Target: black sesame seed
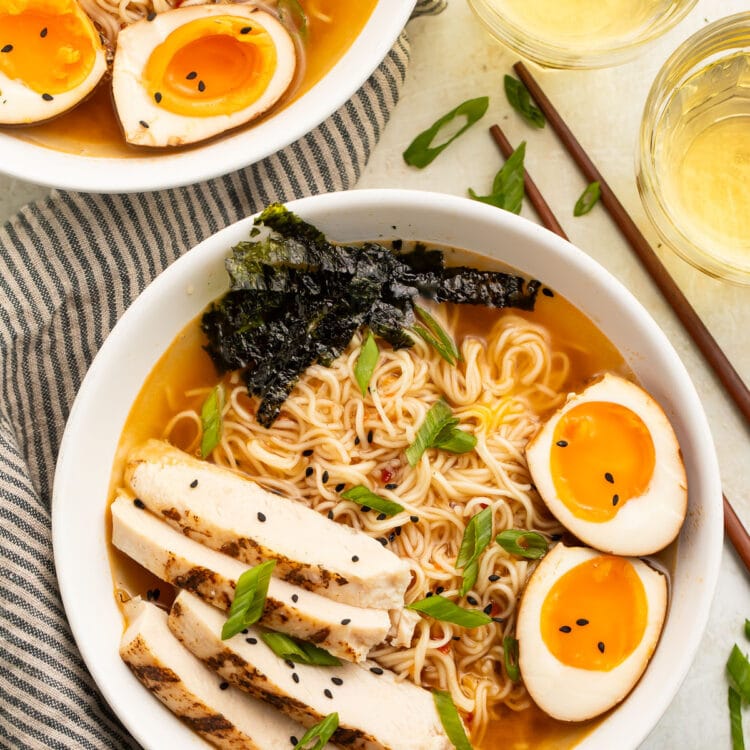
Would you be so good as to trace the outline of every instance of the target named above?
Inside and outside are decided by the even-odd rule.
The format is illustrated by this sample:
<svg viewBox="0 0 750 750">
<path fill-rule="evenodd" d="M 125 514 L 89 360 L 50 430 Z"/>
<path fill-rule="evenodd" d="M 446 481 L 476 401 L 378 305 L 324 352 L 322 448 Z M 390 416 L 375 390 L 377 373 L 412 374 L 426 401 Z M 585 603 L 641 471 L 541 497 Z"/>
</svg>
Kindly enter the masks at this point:
<svg viewBox="0 0 750 750">
<path fill-rule="evenodd" d="M 600 642 L 602 641 L 598 642 L 597 647 L 600 652 L 603 653 L 605 652 L 605 646 L 604 642 Z"/>
<path fill-rule="evenodd" d="M 415 515 L 411 515 L 410 517 L 410 521 L 414 523 L 418 523 L 419 521 L 419 517 Z"/>
<path fill-rule="evenodd" d="M 548 297 L 554 297 L 554 292 L 550 289 L 546 287 L 545 286 L 542 290 L 542 294 Z"/>
<path fill-rule="evenodd" d="M 294 669 L 294 662 L 289 659 L 285 659 L 284 662 L 289 668 Z"/>
<path fill-rule="evenodd" d="M 44 27 L 40 32 L 40 36 L 41 38 L 45 38 L 47 36 L 48 32 L 48 31 L 47 27 Z"/>
<path fill-rule="evenodd" d="M 6 45 L 1 48 L 3 49 L 0 49 L 0 52 L 4 53 L 8 53 L 12 51 L 13 49 L 13 45 L 11 44 L 6 44 Z"/>
<path fill-rule="evenodd" d="M 332 510 L 329 510 L 327 514 L 327 518 L 330 520 L 333 520 L 334 518 L 334 514 Z"/>
<path fill-rule="evenodd" d="M 160 588 L 156 588 L 147 591 L 147 601 L 158 601 L 160 597 Z"/>
<path fill-rule="evenodd" d="M 396 536 L 396 535 L 395 531 L 390 534 L 389 533 L 388 540 L 389 542 L 393 542 L 395 540 Z"/>
<path fill-rule="evenodd" d="M 258 521 L 262 523 L 266 521 L 267 520 L 265 514 L 261 513 L 263 512 L 258 512 L 257 515 Z"/>
<path fill-rule="evenodd" d="M 385 489 L 388 490 L 393 490 L 397 489 L 398 485 L 397 483 L 389 483 L 385 485 Z"/>
<path fill-rule="evenodd" d="M 563 535 L 561 533 L 557 533 L 555 534 L 551 534 L 550 536 L 550 540 L 553 541 L 559 541 L 562 539 Z"/>
<path fill-rule="evenodd" d="M 140 509 L 145 509 L 145 505 L 142 500 L 138 499 L 140 498 L 134 498 L 133 502 L 135 506 L 136 507 Z"/>
<path fill-rule="evenodd" d="M 343 491 L 345 487 L 345 483 L 340 483 L 335 486 L 335 490 L 338 494 L 339 493 Z"/>
<path fill-rule="evenodd" d="M 460 636 L 453 636 L 453 640 L 456 641 L 460 641 Z"/>
<path fill-rule="evenodd" d="M 305 474 L 306 477 L 310 477 L 313 473 L 314 471 L 313 467 L 307 467 Z"/>
<path fill-rule="evenodd" d="M 204 92 L 206 88 L 206 87 L 205 83 L 201 80 L 198 84 L 198 91 L 200 92 Z"/>
<path fill-rule="evenodd" d="M 247 26 L 245 27 L 244 27 L 240 30 L 240 34 L 245 35 L 251 32 L 252 28 L 253 27 Z"/>
<path fill-rule="evenodd" d="M 256 638 L 252 637 L 249 637 L 245 639 L 248 644 L 252 645 L 256 645 L 258 642 Z"/>
<path fill-rule="evenodd" d="M 146 17 L 146 20 L 150 22 L 151 22 L 155 19 L 157 14 L 156 13 L 152 11 L 151 13 L 150 11 Z"/>
<path fill-rule="evenodd" d="M 296 594 L 293 594 L 291 598 L 292 602 L 297 603 L 299 598 L 300 597 Z"/>
<path fill-rule="evenodd" d="M 384 513 L 380 513 L 377 517 L 377 519 L 375 520 L 381 521 L 386 519 L 387 517 L 388 516 Z"/>
<path fill-rule="evenodd" d="M 472 605 L 475 606 L 479 603 L 478 602 L 475 598 L 471 596 L 467 596 L 467 602 Z"/>
<path fill-rule="evenodd" d="M 329 473 L 326 469 L 326 471 L 324 471 L 321 477 L 321 480 L 323 484 L 327 483 L 329 479 Z"/>
<path fill-rule="evenodd" d="M 374 433 L 372 429 L 368 431 L 367 438 L 368 443 L 372 443 L 374 438 Z"/>
<path fill-rule="evenodd" d="M 619 496 L 618 494 L 614 494 L 612 498 L 612 505 L 615 506 L 618 504 L 619 500 Z"/>
<path fill-rule="evenodd" d="M 361 505 L 361 510 L 363 513 L 367 513 L 370 512 L 371 508 L 369 506 L 363 505 L 362 507 Z"/>
<path fill-rule="evenodd" d="M 292 746 L 296 746 L 298 744 L 298 740 L 297 737 L 293 736 L 291 736 L 290 739 Z"/>
<path fill-rule="evenodd" d="M 302 452 L 302 454 L 305 458 L 306 457 L 312 456 L 314 452 L 313 449 L 307 449 Z"/>
<path fill-rule="evenodd" d="M 162 100 L 162 94 L 159 92 L 155 92 L 154 97 L 154 99 L 157 104 L 161 102 Z"/>
<path fill-rule="evenodd" d="M 378 543 L 379 541 L 383 546 L 387 546 L 388 540 L 384 537 L 381 537 L 377 538 Z"/>
<path fill-rule="evenodd" d="M 198 485 L 198 481 L 199 480 L 195 479 L 190 483 L 190 488 L 196 488 Z"/>
<path fill-rule="evenodd" d="M 47 93 L 43 93 L 42 95 L 42 99 L 46 101 L 52 101 L 54 97 L 51 95 Z"/>
<path fill-rule="evenodd" d="M 613 476 L 610 472 L 606 472 L 604 475 L 605 480 L 609 483 L 614 483 L 614 481 L 615 481 Z"/>
<path fill-rule="evenodd" d="M 396 536 L 400 536 L 402 532 L 402 527 L 400 526 L 398 526 L 395 531 L 395 533 L 398 535 Z"/>
<path fill-rule="evenodd" d="M 580 618 L 576 620 L 576 625 L 583 627 L 589 624 L 588 620 L 584 618 Z"/>
<path fill-rule="evenodd" d="M 221 690 L 225 690 L 228 689 L 229 685 L 229 683 L 225 681 L 220 683 L 219 687 Z"/>
<path fill-rule="evenodd" d="M 342 679 L 338 677 L 332 677 L 331 680 L 334 685 L 339 686 L 343 685 L 343 679 Z"/>
<path fill-rule="evenodd" d="M 565 633 L 569 633 L 573 630 L 572 629 L 569 625 L 564 625 L 559 628 L 559 632 Z"/>
<path fill-rule="evenodd" d="M 197 72 L 195 71 L 191 71 L 191 72 L 187 74 L 186 79 L 189 80 L 194 80 L 196 77 L 197 79 Z"/>
<path fill-rule="evenodd" d="M 138 122 L 143 128 L 147 129 L 149 128 L 149 124 L 146 121 L 142 120 Z"/>
<path fill-rule="evenodd" d="M 501 577 L 497 574 L 492 574 L 488 576 L 488 580 L 491 582 L 495 582 L 499 580 L 500 578 Z"/>
<path fill-rule="evenodd" d="M 440 594 L 442 594 L 445 589 L 441 586 L 438 586 L 435 593 L 439 595 Z"/>
<path fill-rule="evenodd" d="M 568 446 L 568 442 L 564 440 L 560 440 L 556 442 L 556 445 L 559 447 L 566 447 Z"/>
<path fill-rule="evenodd" d="M 296 673 L 292 673 L 292 678 L 295 683 L 299 683 L 300 680 L 299 675 L 295 672 Z"/>
<path fill-rule="evenodd" d="M 491 603 L 484 607 L 483 611 L 484 613 L 489 615 L 491 612 L 493 608 L 493 604 Z"/>
<path fill-rule="evenodd" d="M 432 591 L 428 591 L 426 594 L 425 598 L 429 598 L 433 596 L 433 592 Z"/>
<path fill-rule="evenodd" d="M 355 436 L 354 443 L 355 445 L 359 445 L 361 441 L 360 440 L 359 436 Z"/>
<path fill-rule="evenodd" d="M 249 633 L 249 629 L 247 628 L 246 628 L 241 631 L 242 634 L 247 635 Z"/>
<path fill-rule="evenodd" d="M 371 667 L 370 670 L 373 673 L 377 675 L 382 675 L 383 673 L 383 669 L 379 667 Z"/>
<path fill-rule="evenodd" d="M 327 698 L 332 699 L 333 697 L 332 693 L 329 688 L 328 690 L 327 688 L 324 690 L 324 694 Z"/>
<path fill-rule="evenodd" d="M 350 618 L 345 618 L 341 620 L 341 625 L 346 625 L 350 624 L 351 620 Z"/>
<path fill-rule="evenodd" d="M 359 557 L 357 555 L 353 555 L 351 559 L 353 562 L 357 562 L 359 561 Z"/>
</svg>

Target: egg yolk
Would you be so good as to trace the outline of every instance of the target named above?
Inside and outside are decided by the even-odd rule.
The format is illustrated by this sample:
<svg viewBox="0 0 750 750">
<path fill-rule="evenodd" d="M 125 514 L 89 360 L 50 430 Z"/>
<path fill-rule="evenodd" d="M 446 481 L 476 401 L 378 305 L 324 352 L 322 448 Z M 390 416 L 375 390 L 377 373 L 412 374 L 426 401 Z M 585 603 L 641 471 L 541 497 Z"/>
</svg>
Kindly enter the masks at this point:
<svg viewBox="0 0 750 750">
<path fill-rule="evenodd" d="M 627 559 L 614 556 L 600 556 L 575 566 L 554 583 L 544 600 L 541 611 L 541 635 L 548 649 L 563 664 L 585 670 L 610 671 L 624 661 L 636 648 L 644 636 L 648 615 L 648 604 L 643 584 L 634 567 Z"/>
<path fill-rule="evenodd" d="M 592 522 L 609 522 L 629 500 L 640 496 L 646 491 L 653 475 L 655 464 L 655 452 L 653 440 L 647 426 L 635 412 L 619 404 L 608 402 L 584 402 L 564 413 L 555 427 L 550 457 L 550 468 L 557 495 L 575 517 Z"/>
<path fill-rule="evenodd" d="M 248 19 L 226 15 L 193 20 L 176 29 L 151 53 L 145 69 L 145 84 L 150 95 L 157 104 L 172 113 L 192 117 L 207 117 L 232 114 L 245 108 L 258 99 L 268 86 L 276 67 L 276 48 L 268 32 Z"/>
<path fill-rule="evenodd" d="M 19 81 L 32 90 L 44 96 L 51 96 L 72 90 L 85 80 L 94 66 L 97 50 L 101 47 L 98 37 L 91 22 L 78 8 L 75 2 L 66 1 L 26 2 L 22 0 L 2 0 L 0 4 L 0 71 L 10 79 Z"/>
</svg>

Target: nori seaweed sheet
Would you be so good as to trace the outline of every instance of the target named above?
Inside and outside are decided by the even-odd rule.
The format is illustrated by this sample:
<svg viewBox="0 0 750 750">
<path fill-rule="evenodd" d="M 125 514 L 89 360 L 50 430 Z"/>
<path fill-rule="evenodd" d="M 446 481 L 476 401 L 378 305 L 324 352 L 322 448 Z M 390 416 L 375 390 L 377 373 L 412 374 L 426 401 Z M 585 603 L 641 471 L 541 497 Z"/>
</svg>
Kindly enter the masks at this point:
<svg viewBox="0 0 750 750">
<path fill-rule="evenodd" d="M 397 349 L 414 345 L 409 330 L 414 322 L 413 306 L 420 295 L 441 302 L 533 309 L 541 283 L 510 274 L 478 270 L 467 267 L 445 267 L 443 252 L 417 245 L 412 252 L 401 254 L 373 241 L 358 246 L 334 245 L 316 228 L 278 204 L 272 204 L 257 218 L 249 240 L 235 246 L 225 264 L 230 278 L 230 291 L 208 307 L 201 320 L 208 341 L 206 348 L 219 371 L 242 370 L 249 393 L 260 398 L 257 421 L 268 428 L 273 423 L 301 374 L 315 362 L 328 366 L 344 351 L 357 330 L 367 327 Z"/>
</svg>

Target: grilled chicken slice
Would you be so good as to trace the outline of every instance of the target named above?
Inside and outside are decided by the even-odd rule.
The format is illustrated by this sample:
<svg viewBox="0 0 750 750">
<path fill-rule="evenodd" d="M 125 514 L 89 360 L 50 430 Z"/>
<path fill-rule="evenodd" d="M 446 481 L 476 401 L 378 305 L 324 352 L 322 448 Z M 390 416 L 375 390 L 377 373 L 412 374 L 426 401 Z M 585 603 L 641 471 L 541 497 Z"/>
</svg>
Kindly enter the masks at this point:
<svg viewBox="0 0 750 750">
<path fill-rule="evenodd" d="M 225 641 L 221 641 L 222 613 L 183 590 L 174 602 L 169 618 L 170 629 L 186 647 L 229 682 L 279 709 L 303 725 L 310 726 L 335 709 L 339 715 L 339 728 L 332 739 L 335 744 L 358 750 L 449 750 L 452 746 L 443 729 L 430 692 L 409 682 L 396 680 L 395 675 L 371 662 L 360 664 L 345 663 L 338 667 L 322 667 L 288 663 L 274 653 L 262 640 L 262 630 L 256 627 Z"/>
<path fill-rule="evenodd" d="M 158 577 L 178 587 L 194 592 L 214 606 L 224 610 L 230 608 L 238 578 L 248 568 L 247 564 L 204 546 L 180 533 L 140 506 L 140 502 L 121 494 L 111 506 L 113 523 L 112 542 L 119 549 Z M 330 600 L 272 577 L 261 622 L 268 627 L 316 644 L 341 658 L 352 661 L 362 661 L 371 648 L 384 640 L 390 627 L 389 614 L 384 610 L 358 608 Z"/>
<path fill-rule="evenodd" d="M 127 604 L 130 623 L 123 636 L 119 654 L 138 679 L 171 711 L 212 745 L 229 750 L 280 750 L 292 747 L 290 737 L 301 738 L 306 730 L 301 725 L 237 689 L 227 685 L 221 677 L 209 669 L 187 650 L 171 633 L 167 623 L 167 613 L 153 605 L 136 598 Z M 330 745 L 326 745 L 327 750 L 335 750 Z"/>
<path fill-rule="evenodd" d="M 407 564 L 371 537 L 344 525 L 333 522 L 299 502 L 272 494 L 238 473 L 195 458 L 162 441 L 150 440 L 129 455 L 124 478 L 134 494 L 154 513 L 190 537 L 251 565 L 270 559 L 278 560 L 274 576 L 316 592 L 333 600 L 357 606 L 390 609 L 403 607 L 405 592 L 411 577 Z"/>
</svg>

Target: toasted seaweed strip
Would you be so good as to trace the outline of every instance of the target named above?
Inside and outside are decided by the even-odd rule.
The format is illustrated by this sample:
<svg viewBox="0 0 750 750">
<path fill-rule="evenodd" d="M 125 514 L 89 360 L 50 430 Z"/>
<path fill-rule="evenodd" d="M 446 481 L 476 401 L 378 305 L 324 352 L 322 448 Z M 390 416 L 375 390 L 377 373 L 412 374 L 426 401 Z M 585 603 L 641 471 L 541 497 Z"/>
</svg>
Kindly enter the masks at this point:
<svg viewBox="0 0 750 750">
<path fill-rule="evenodd" d="M 378 243 L 368 242 L 360 246 L 334 245 L 319 230 L 278 204 L 270 205 L 256 220 L 250 239 L 235 246 L 225 264 L 230 278 L 230 291 L 207 308 L 201 323 L 208 340 L 206 348 L 220 372 L 242 369 L 249 393 L 261 399 L 256 418 L 264 427 L 272 424 L 301 374 L 312 364 L 330 365 L 345 349 L 356 331 L 365 325 L 395 348 L 409 348 L 415 342 L 409 332 L 414 323 L 414 303 L 419 296 L 458 303 L 533 309 L 540 283 L 509 274 L 483 271 L 465 267 L 445 268 L 442 252 L 417 244 L 412 251 L 401 255 Z"/>
</svg>

